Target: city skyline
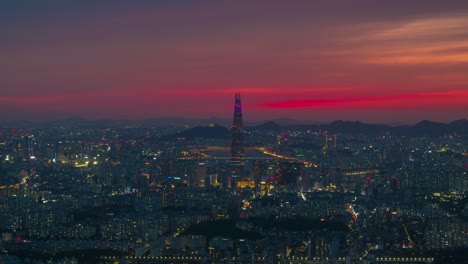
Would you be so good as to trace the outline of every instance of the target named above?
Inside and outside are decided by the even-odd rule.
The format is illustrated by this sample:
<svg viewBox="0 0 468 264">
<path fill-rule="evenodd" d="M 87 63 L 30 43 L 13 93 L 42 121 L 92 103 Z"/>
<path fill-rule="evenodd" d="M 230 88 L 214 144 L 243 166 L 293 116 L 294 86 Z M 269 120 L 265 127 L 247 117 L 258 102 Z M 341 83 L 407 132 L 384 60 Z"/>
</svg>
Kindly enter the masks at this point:
<svg viewBox="0 0 468 264">
<path fill-rule="evenodd" d="M 448 122 L 467 117 L 466 104 L 468 100 L 468 57 L 467 52 L 468 3 L 461 1 L 442 2 L 438 1 L 394 1 L 385 3 L 336 1 L 298 1 L 293 5 L 271 0 L 268 5 L 257 2 L 204 1 L 199 3 L 173 2 L 130 3 L 126 2 L 77 3 L 68 4 L 51 1 L 0 3 L 0 28 L 6 41 L 0 42 L 0 55 L 3 59 L 0 65 L 0 109 L 4 114 L 0 120 L 52 120 L 79 117 L 87 119 L 128 119 L 135 120 L 166 117 L 203 118 L 219 117 L 227 120 L 230 116 L 231 94 L 240 93 L 244 96 L 243 104 L 248 113 L 243 119 L 250 122 L 286 118 L 308 122 L 330 122 L 334 120 L 357 120 L 372 123 L 416 123 L 422 120 Z"/>
</svg>

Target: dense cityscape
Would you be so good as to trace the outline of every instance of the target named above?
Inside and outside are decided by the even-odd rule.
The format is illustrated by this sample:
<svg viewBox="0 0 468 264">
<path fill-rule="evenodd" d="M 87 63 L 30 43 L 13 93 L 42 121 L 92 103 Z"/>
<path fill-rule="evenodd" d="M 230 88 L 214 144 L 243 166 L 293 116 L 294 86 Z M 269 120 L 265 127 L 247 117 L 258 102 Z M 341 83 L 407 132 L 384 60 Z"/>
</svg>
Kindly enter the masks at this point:
<svg viewBox="0 0 468 264">
<path fill-rule="evenodd" d="M 272 263 L 466 263 L 468 228 L 468 121 L 464 119 L 447 124 L 423 121 L 415 125 L 390 126 L 338 121 L 327 124 L 309 124 L 281 125 L 271 122 L 249 126 L 244 125 L 240 94 L 235 94 L 232 126 L 228 128 L 212 123 L 199 126 L 154 126 L 122 121 L 93 122 L 80 119 L 71 119 L 44 124 L 12 123 L 3 125 L 0 134 L 0 232 L 0 263 Z"/>
</svg>

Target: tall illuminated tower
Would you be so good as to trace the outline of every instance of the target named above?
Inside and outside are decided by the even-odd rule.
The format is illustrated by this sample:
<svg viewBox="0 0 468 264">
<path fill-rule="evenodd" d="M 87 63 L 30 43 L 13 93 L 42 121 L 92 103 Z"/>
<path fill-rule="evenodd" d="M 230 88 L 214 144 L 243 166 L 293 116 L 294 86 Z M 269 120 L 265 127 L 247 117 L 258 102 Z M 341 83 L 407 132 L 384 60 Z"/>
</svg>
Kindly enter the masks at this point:
<svg viewBox="0 0 468 264">
<path fill-rule="evenodd" d="M 244 173 L 245 142 L 243 127 L 242 111 L 240 94 L 235 94 L 235 100 L 233 122 L 231 130 L 232 135 L 231 150 L 231 175 L 232 179 L 231 183 L 231 187 L 235 187 L 237 182 L 237 178 L 242 177 Z"/>
</svg>

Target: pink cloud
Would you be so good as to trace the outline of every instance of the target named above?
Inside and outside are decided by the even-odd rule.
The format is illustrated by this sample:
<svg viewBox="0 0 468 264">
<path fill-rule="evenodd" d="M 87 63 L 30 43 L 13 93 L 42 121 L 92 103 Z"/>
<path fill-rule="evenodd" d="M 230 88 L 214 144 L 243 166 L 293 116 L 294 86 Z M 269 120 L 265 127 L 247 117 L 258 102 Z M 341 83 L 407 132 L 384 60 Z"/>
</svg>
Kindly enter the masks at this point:
<svg viewBox="0 0 468 264">
<path fill-rule="evenodd" d="M 350 97 L 337 94 L 328 99 L 290 100 L 271 101 L 258 103 L 255 107 L 262 108 L 302 108 L 343 109 L 400 109 L 423 108 L 436 108 L 440 107 L 453 108 L 464 106 L 468 100 L 468 91 L 458 90 L 453 91 L 427 92 L 417 93 L 382 95 L 359 95 Z"/>
</svg>

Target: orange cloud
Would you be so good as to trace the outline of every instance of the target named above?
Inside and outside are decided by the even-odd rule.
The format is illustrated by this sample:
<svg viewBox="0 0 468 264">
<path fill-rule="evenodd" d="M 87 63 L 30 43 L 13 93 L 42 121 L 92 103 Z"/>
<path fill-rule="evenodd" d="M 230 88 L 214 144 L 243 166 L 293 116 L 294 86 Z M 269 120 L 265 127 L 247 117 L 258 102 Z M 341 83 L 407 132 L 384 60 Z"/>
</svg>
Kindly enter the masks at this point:
<svg viewBox="0 0 468 264">
<path fill-rule="evenodd" d="M 415 19 L 405 22 L 396 22 L 380 23 L 372 26 L 366 25 L 361 25 L 361 34 L 355 37 L 350 38 L 349 42 L 358 47 L 346 52 L 358 54 L 355 59 L 361 62 L 371 64 L 394 65 L 404 65 L 462 63 L 468 63 L 468 36 L 465 29 L 468 28 L 468 16 L 465 14 L 453 17 L 421 18 Z"/>
</svg>

